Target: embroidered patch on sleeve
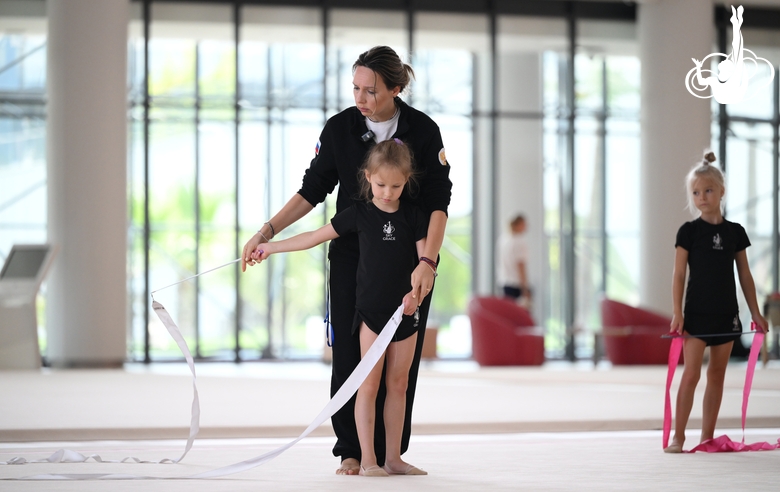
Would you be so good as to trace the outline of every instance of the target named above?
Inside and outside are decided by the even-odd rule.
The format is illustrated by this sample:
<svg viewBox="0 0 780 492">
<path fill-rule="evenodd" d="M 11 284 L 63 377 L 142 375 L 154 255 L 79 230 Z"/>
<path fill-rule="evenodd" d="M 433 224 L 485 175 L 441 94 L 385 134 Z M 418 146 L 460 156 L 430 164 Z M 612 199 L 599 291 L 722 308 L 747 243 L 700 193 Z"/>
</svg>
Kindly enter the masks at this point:
<svg viewBox="0 0 780 492">
<path fill-rule="evenodd" d="M 447 166 L 448 164 L 445 153 L 445 149 L 443 148 L 439 151 L 438 156 L 438 158 L 441 165 Z"/>
<path fill-rule="evenodd" d="M 315 155 L 318 155 L 321 146 L 321 142 L 318 140 L 315 147 Z"/>
</svg>

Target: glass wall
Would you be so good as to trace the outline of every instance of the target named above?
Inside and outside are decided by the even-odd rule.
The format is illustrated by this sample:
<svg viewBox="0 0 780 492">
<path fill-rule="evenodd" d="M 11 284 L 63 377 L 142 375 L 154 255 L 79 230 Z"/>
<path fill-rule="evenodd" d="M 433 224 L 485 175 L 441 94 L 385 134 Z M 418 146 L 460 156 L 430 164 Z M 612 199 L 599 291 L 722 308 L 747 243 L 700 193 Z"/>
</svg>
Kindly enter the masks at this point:
<svg viewBox="0 0 780 492">
<path fill-rule="evenodd" d="M 604 296 L 630 304 L 638 303 L 639 226 L 640 194 L 639 180 L 640 144 L 639 136 L 640 66 L 637 53 L 635 24 L 627 22 L 583 20 L 577 23 L 578 40 L 574 66 L 575 75 L 574 202 L 575 241 L 574 245 L 576 302 L 573 328 L 583 335 L 576 343 L 578 357 L 589 355 L 592 348 L 592 331 L 601 331 L 600 301 Z"/>
<path fill-rule="evenodd" d="M 153 290 L 235 258 L 236 224 L 235 50 L 232 10 L 229 6 L 161 3 L 152 5 L 148 54 L 148 142 L 145 138 L 144 117 L 144 41 L 141 28 L 131 28 L 130 53 L 131 109 L 129 157 L 131 298 L 132 314 L 130 353 L 133 358 L 142 358 L 145 345 L 145 273 Z M 236 268 L 226 268 L 157 294 L 177 321 L 197 357 L 229 358 L 235 346 Z M 149 357 L 157 360 L 178 355 L 178 349 L 156 317 L 148 316 Z M 144 253 L 148 246 L 149 264 L 145 264 Z M 148 226 L 148 239 L 143 238 Z"/>
<path fill-rule="evenodd" d="M 454 317 L 462 332 L 462 319 L 471 290 L 471 190 L 473 45 L 451 42 L 459 38 L 457 27 L 421 13 L 414 36 L 421 41 L 414 60 L 410 59 L 409 15 L 401 11 L 330 9 L 252 5 L 235 10 L 229 5 L 151 3 L 148 46 L 144 45 L 142 11 L 138 8 L 130 46 L 131 122 L 130 129 L 132 318 L 131 355 L 137 360 L 162 360 L 176 353 L 162 326 L 149 314 L 147 292 L 235 259 L 246 240 L 294 195 L 313 156 L 319 133 L 328 117 L 354 104 L 352 94 L 352 65 L 359 54 L 375 44 L 388 44 L 413 65 L 418 78 L 403 97 L 436 120 L 441 128 L 457 184 L 442 254 L 443 269 L 431 315 L 431 324 L 443 328 L 441 355 L 469 355 L 470 349 L 454 341 L 448 350 L 446 334 Z M 239 275 L 234 265 L 177 285 L 157 294 L 177 321 L 198 357 L 220 360 L 322 357 L 325 344 L 323 319 L 326 308 L 326 246 L 307 251 L 277 256 Z M 335 212 L 335 195 L 279 235 L 285 237 L 322 226 Z M 148 124 L 144 103 L 144 49 L 148 49 Z M 469 24 L 468 16 L 454 16 L 460 29 Z M 482 51 L 487 45 L 484 27 L 480 39 Z"/>
<path fill-rule="evenodd" d="M 322 14 L 321 9 L 262 7 L 243 7 L 241 14 L 238 74 L 240 99 L 239 146 L 240 247 L 298 191 L 304 172 L 314 155 L 315 146 L 325 119 L 323 112 L 324 90 L 323 86 L 324 60 Z M 242 358 L 284 358 L 321 356 L 324 345 L 325 279 L 326 249 L 324 245 L 311 250 L 274 256 L 240 276 L 242 313 L 241 336 Z M 322 226 L 330 217 L 327 206 L 320 206 L 283 232 L 279 237 L 286 237 Z"/>
<path fill-rule="evenodd" d="M 501 195 L 495 210 L 496 229 L 504 232 L 513 214 L 524 213 L 529 229 L 525 234 L 529 249 L 529 257 L 541 259 L 540 265 L 529 261 L 526 267 L 528 278 L 532 280 L 533 302 L 538 320 L 546 329 L 546 346 L 548 355 L 559 357 L 563 350 L 567 334 L 563 297 L 565 293 L 565 263 L 561 254 L 562 238 L 566 233 L 560 215 L 565 208 L 563 187 L 568 163 L 566 145 L 568 118 L 565 89 L 567 68 L 566 57 L 568 42 L 566 20 L 562 18 L 501 15 L 497 24 L 497 115 L 498 141 L 495 161 L 499 164 L 494 186 Z M 546 204 L 541 212 L 540 203 Z M 539 284 L 534 283 L 532 279 L 539 279 Z"/>
<path fill-rule="evenodd" d="M 41 3 L 17 6 L 17 12 L 8 12 L 0 7 L 0 268 L 14 244 L 44 243 L 47 237 L 46 130 L 45 91 L 46 87 L 46 37 L 45 4 Z M 38 305 L 39 339 L 43 351 L 46 346 L 45 317 L 45 284 L 44 295 L 40 297 Z"/>
<path fill-rule="evenodd" d="M 403 98 L 436 120 L 444 137 L 454 188 L 431 322 L 440 327 L 439 356 L 468 357 L 471 343 L 465 308 L 481 277 L 490 277 L 493 236 L 501 226 L 499 204 L 511 192 L 516 172 L 538 184 L 538 194 L 521 197 L 523 207 L 539 212 L 541 258 L 534 302 L 547 334 L 548 357 L 584 357 L 592 350 L 590 333 L 600 326 L 598 302 L 602 294 L 632 304 L 639 299 L 639 65 L 634 21 L 602 20 L 519 1 L 508 12 L 452 12 L 442 3 L 436 12 L 382 8 L 297 7 L 277 2 L 227 3 L 133 2 L 128 49 L 129 359 L 162 360 L 178 357 L 178 351 L 150 311 L 149 292 L 236 259 L 245 241 L 297 191 L 326 118 L 352 105 L 351 66 L 359 53 L 376 44 L 388 44 L 413 65 L 417 78 Z M 236 263 L 155 294 L 178 322 L 195 353 L 203 359 L 320 358 L 323 353 L 327 266 L 325 245 L 310 251 L 277 256 L 241 275 Z M 45 98 L 46 39 L 45 2 L 38 1 L 28 14 L 8 14 L 0 3 L 0 263 L 14 242 L 40 242 L 46 239 Z M 723 149 L 728 181 L 728 217 L 745 225 L 753 245 L 748 252 L 760 299 L 777 287 L 778 85 L 718 116 L 723 108 L 714 103 L 713 147 Z M 780 39 L 775 29 L 744 29 L 745 44 L 778 67 Z M 336 207 L 332 196 L 281 236 L 315 228 L 330 220 Z"/>
<path fill-rule="evenodd" d="M 564 44 L 546 51 L 543 59 L 544 95 L 544 187 L 545 231 L 547 250 L 546 321 L 548 330 L 547 349 L 553 356 L 586 357 L 592 354 L 593 332 L 601 327 L 599 301 L 604 295 L 630 304 L 637 302 L 639 275 L 639 181 L 640 133 L 639 128 L 640 72 L 634 22 L 576 20 L 574 26 L 578 37 L 573 63 L 569 63 L 570 51 L 567 37 Z"/>
<path fill-rule="evenodd" d="M 478 103 L 474 88 L 487 83 L 487 77 L 477 69 L 489 55 L 488 17 L 480 15 L 417 13 L 414 19 L 414 56 L 412 62 L 417 77 L 409 97 L 414 106 L 429 115 L 440 127 L 450 168 L 450 178 L 453 183 L 452 199 L 448 212 L 447 232 L 441 251 L 441 273 L 437 280 L 428 326 L 439 328 L 438 337 L 439 354 L 445 356 L 471 356 L 469 323 L 465 314 L 471 292 L 473 263 L 472 259 L 473 203 L 472 179 L 476 146 L 486 147 L 488 142 L 480 141 L 474 135 L 474 116 Z"/>
<path fill-rule="evenodd" d="M 46 130 L 45 97 L 46 65 L 46 23 L 43 19 L 5 21 L 0 24 L 0 265 L 14 243 L 33 243 L 46 241 L 46 163 L 45 152 Z"/>
</svg>

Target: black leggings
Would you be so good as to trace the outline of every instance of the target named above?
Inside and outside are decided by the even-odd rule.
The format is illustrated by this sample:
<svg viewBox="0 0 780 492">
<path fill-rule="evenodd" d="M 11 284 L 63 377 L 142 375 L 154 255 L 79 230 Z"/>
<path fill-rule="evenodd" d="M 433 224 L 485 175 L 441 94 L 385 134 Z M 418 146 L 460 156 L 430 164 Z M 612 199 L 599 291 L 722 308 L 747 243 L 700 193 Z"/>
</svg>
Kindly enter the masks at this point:
<svg viewBox="0 0 780 492">
<path fill-rule="evenodd" d="M 355 313 L 356 293 L 356 279 L 358 258 L 335 258 L 331 254 L 330 269 L 330 287 L 331 321 L 334 333 L 331 387 L 331 397 L 335 394 L 350 375 L 361 360 L 358 334 L 352 335 L 351 330 Z M 355 395 L 331 418 L 337 441 L 333 449 L 334 456 L 340 456 L 342 460 L 349 458 L 362 459 L 354 415 Z M 411 433 L 411 417 L 425 331 L 433 289 L 420 307 L 420 328 L 409 376 L 406 403 L 406 408 L 401 446 L 401 454 L 407 450 Z M 383 466 L 385 458 L 385 433 L 383 417 L 384 403 L 386 392 L 384 372 L 377 396 L 374 445 L 378 464 Z"/>
</svg>

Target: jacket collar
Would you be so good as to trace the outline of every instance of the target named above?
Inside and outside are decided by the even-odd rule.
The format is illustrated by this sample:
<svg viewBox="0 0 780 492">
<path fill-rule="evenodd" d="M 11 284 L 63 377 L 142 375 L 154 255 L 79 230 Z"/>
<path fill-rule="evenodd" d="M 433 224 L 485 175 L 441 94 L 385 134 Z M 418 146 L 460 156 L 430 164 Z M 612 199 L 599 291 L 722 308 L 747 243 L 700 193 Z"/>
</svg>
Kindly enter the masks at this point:
<svg viewBox="0 0 780 492">
<path fill-rule="evenodd" d="M 408 131 L 410 127 L 409 122 L 410 110 L 409 112 L 410 107 L 402 100 L 400 98 L 396 98 L 396 104 L 398 105 L 400 112 L 398 124 L 397 129 L 393 137 L 398 139 Z"/>
</svg>

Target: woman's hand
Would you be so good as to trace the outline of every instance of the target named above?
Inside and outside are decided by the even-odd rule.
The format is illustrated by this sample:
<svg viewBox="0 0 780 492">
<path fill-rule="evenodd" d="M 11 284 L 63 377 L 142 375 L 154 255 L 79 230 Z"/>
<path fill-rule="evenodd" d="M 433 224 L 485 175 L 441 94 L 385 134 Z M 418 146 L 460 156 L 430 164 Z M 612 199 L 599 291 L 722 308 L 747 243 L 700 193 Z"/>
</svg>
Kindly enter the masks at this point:
<svg viewBox="0 0 780 492">
<path fill-rule="evenodd" d="M 676 333 L 679 335 L 683 335 L 684 325 L 684 319 L 682 314 L 677 313 L 673 315 L 673 317 L 670 326 L 670 333 Z"/>
<path fill-rule="evenodd" d="M 416 300 L 418 306 L 421 305 L 424 299 L 431 291 L 434 281 L 434 271 L 429 265 L 423 262 L 420 262 L 413 272 L 411 277 L 412 291 L 411 290 L 412 298 Z"/>
<path fill-rule="evenodd" d="M 413 297 L 413 292 L 411 291 L 405 295 L 403 299 L 403 314 L 410 316 L 414 314 L 418 306 L 417 302 Z"/>
<path fill-rule="evenodd" d="M 264 236 L 258 231 L 250 239 L 244 246 L 241 259 L 241 266 L 242 272 L 246 272 L 246 265 L 253 266 L 258 262 L 259 258 L 258 252 L 260 244 L 267 242 Z"/>
<path fill-rule="evenodd" d="M 758 328 L 760 330 L 764 333 L 768 333 L 768 321 L 764 317 L 757 313 L 758 314 L 752 315 L 752 320 Z"/>
</svg>

